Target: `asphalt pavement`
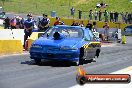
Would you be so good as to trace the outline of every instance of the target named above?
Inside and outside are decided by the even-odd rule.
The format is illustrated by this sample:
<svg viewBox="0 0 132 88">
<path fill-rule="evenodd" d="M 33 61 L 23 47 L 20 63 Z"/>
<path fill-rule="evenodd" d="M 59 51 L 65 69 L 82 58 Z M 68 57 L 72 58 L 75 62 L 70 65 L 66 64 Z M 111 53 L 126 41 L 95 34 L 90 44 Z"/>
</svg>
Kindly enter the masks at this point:
<svg viewBox="0 0 132 88">
<path fill-rule="evenodd" d="M 74 65 L 70 63 L 58 62 L 50 62 L 44 61 L 39 65 L 35 65 L 33 60 L 30 59 L 28 53 L 24 54 L 18 55 L 12 55 L 0 56 L 0 88 L 68 88 L 73 86 L 77 84 L 76 81 L 77 66 L 72 66 Z M 90 74 L 106 74 L 114 72 L 118 70 L 123 69 L 127 67 L 132 66 L 132 37 L 127 37 L 127 44 L 116 44 L 111 46 L 103 47 L 101 49 L 101 53 L 99 58 L 96 58 L 96 62 L 88 63 L 90 62 L 85 63 L 83 66 L 86 71 Z"/>
</svg>

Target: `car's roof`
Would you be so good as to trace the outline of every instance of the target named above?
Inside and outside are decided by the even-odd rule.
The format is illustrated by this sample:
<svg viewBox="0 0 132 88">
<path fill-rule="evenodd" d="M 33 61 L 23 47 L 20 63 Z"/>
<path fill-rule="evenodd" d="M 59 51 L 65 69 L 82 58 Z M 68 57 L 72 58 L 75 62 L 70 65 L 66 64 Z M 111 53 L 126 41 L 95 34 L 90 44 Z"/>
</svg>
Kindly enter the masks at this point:
<svg viewBox="0 0 132 88">
<path fill-rule="evenodd" d="M 53 27 L 65 27 L 76 28 L 83 28 L 85 27 L 75 26 L 64 25 L 58 25 Z"/>
</svg>

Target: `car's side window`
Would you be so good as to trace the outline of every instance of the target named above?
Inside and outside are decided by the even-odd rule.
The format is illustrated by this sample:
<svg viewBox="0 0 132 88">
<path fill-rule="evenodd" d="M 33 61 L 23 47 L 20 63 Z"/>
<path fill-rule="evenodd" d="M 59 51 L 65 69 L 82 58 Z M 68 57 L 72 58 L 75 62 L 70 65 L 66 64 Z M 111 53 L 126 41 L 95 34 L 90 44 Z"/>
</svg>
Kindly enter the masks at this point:
<svg viewBox="0 0 132 88">
<path fill-rule="evenodd" d="M 91 30 L 88 30 L 89 33 L 88 33 L 90 37 L 90 40 L 93 40 L 94 36 Z"/>
<path fill-rule="evenodd" d="M 84 40 L 90 41 L 91 39 L 89 33 L 90 32 L 86 29 L 84 32 L 85 34 L 84 38 L 86 39 Z"/>
<path fill-rule="evenodd" d="M 41 35 L 43 36 L 40 36 L 45 38 L 49 36 L 52 30 L 53 29 L 48 28 L 50 29 L 46 30 L 47 31 L 43 34 Z"/>
</svg>

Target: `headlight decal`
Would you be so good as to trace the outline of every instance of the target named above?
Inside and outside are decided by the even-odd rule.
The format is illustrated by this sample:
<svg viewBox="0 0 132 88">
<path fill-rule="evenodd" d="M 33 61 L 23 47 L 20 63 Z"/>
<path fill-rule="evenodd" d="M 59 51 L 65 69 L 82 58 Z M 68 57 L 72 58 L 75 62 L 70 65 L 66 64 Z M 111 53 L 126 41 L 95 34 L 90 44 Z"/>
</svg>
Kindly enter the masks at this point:
<svg viewBox="0 0 132 88">
<path fill-rule="evenodd" d="M 42 46 L 40 45 L 33 45 L 30 47 L 37 48 L 42 48 Z"/>
</svg>

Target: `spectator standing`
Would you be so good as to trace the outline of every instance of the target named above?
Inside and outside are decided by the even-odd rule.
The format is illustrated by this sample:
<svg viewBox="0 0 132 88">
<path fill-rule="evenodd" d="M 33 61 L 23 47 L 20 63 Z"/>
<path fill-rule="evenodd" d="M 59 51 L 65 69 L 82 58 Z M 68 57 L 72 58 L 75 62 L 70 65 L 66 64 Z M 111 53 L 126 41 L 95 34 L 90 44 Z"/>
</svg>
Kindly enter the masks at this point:
<svg viewBox="0 0 132 88">
<path fill-rule="evenodd" d="M 123 12 L 121 13 L 122 21 L 123 22 L 125 22 L 125 16 Z"/>
<path fill-rule="evenodd" d="M 18 15 L 16 18 L 16 28 L 19 29 L 20 27 L 20 19 L 21 19 Z"/>
<path fill-rule="evenodd" d="M 100 9 L 99 14 L 99 21 L 102 21 L 102 13 Z"/>
<path fill-rule="evenodd" d="M 109 34 L 109 26 L 107 22 L 106 21 L 104 27 L 103 25 L 104 30 L 104 34 L 106 37 L 106 38 L 108 42 Z"/>
<path fill-rule="evenodd" d="M 9 29 L 10 25 L 10 21 L 9 17 L 6 17 L 4 21 L 4 29 Z"/>
<path fill-rule="evenodd" d="M 111 10 L 110 15 L 110 22 L 113 22 L 114 20 L 114 14 Z"/>
<path fill-rule="evenodd" d="M 50 21 L 48 17 L 46 16 L 48 15 L 43 14 L 43 17 L 41 21 L 40 22 L 40 26 L 39 24 L 40 28 L 39 26 L 39 31 L 46 31 L 49 27 Z"/>
<path fill-rule="evenodd" d="M 128 22 L 130 25 L 131 21 L 131 14 L 129 12 L 128 17 Z"/>
<path fill-rule="evenodd" d="M 98 16 L 98 12 L 95 7 L 95 10 L 94 15 L 96 21 Z"/>
<path fill-rule="evenodd" d="M 82 20 L 80 23 L 81 28 L 82 27 L 84 27 L 84 24 Z"/>
<path fill-rule="evenodd" d="M 89 12 L 89 17 L 91 21 L 92 19 L 93 13 L 91 9 Z"/>
<path fill-rule="evenodd" d="M 61 23 L 60 18 L 58 17 L 56 17 L 56 23 L 55 21 L 54 26 L 62 24 Z"/>
<path fill-rule="evenodd" d="M 10 21 L 11 30 L 12 29 L 16 29 L 16 16 L 14 16 Z"/>
<path fill-rule="evenodd" d="M 71 26 L 79 26 L 79 23 L 74 21 L 73 22 Z"/>
<path fill-rule="evenodd" d="M 76 22 L 74 20 L 71 26 L 76 26 Z"/>
<path fill-rule="evenodd" d="M 34 27 L 34 21 L 32 19 L 32 14 L 28 14 L 27 16 L 27 20 L 24 21 L 24 30 L 25 28 L 24 33 L 25 33 L 24 38 L 24 46 L 25 48 L 25 43 L 28 37 L 30 37 L 30 36 L 32 33 L 32 31 Z"/>
<path fill-rule="evenodd" d="M 92 30 L 93 25 L 90 23 L 90 20 L 88 20 L 88 25 L 87 23 L 86 28 L 89 28 L 89 30 Z"/>
<path fill-rule="evenodd" d="M 104 14 L 105 18 L 105 22 L 108 22 L 108 16 L 109 14 L 107 10 L 105 10 Z"/>
<path fill-rule="evenodd" d="M 125 23 L 128 23 L 128 12 L 126 12 L 125 17 Z"/>
<path fill-rule="evenodd" d="M 38 28 L 40 31 L 41 28 L 40 23 L 41 25 L 41 20 L 39 16 L 37 21 L 38 23 Z"/>
<path fill-rule="evenodd" d="M 132 24 L 132 11 L 131 14 L 131 20 L 130 18 L 131 23 L 129 24 Z"/>
<path fill-rule="evenodd" d="M 81 19 L 82 15 L 82 11 L 81 10 L 77 10 L 79 11 L 79 19 Z"/>
<path fill-rule="evenodd" d="M 93 26 L 92 31 L 95 32 L 97 31 L 96 22 L 95 20 L 93 23 Z"/>
<path fill-rule="evenodd" d="M 24 19 L 23 17 L 20 21 L 20 29 L 24 29 Z"/>
<path fill-rule="evenodd" d="M 74 19 L 74 16 L 75 10 L 73 6 L 71 9 L 71 14 L 73 17 Z"/>
<path fill-rule="evenodd" d="M 114 15 L 115 22 L 118 22 L 118 17 L 119 13 L 117 12 L 115 12 Z"/>
</svg>

